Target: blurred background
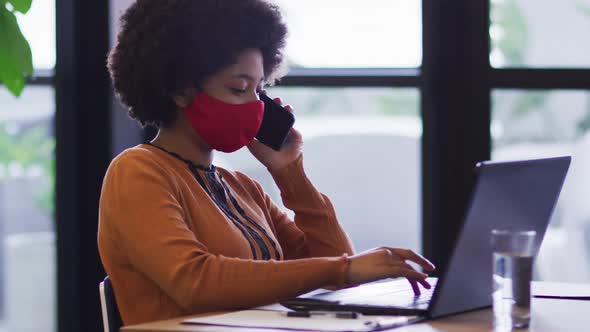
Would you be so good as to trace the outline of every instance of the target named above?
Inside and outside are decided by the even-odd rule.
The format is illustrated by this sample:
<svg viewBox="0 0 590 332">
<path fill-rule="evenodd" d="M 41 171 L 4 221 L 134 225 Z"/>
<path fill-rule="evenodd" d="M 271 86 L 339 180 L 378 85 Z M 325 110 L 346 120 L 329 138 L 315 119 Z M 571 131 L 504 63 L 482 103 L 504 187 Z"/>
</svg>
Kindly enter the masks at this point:
<svg viewBox="0 0 590 332">
<path fill-rule="evenodd" d="M 587 283 L 590 279 L 590 122 L 590 45 L 585 41 L 590 33 L 590 0 L 475 0 L 470 4 L 455 4 L 442 7 L 434 1 L 390 0 L 349 1 L 345 0 L 277 0 L 291 29 L 287 52 L 291 72 L 280 84 L 267 90 L 295 107 L 297 128 L 303 133 L 306 171 L 315 185 L 332 199 L 340 220 L 359 251 L 385 244 L 411 248 L 443 263 L 461 220 L 472 180 L 468 171 L 477 160 L 500 160 L 572 154 L 573 162 L 537 261 L 535 279 Z M 15 15 L 33 53 L 34 76 L 18 98 L 0 85 L 0 331 L 73 331 L 98 317 L 98 302 L 83 308 L 98 293 L 94 283 L 101 267 L 88 272 L 85 264 L 96 264 L 95 242 L 97 197 L 102 173 L 111 158 L 126 148 L 142 142 L 151 135 L 132 123 L 111 93 L 103 61 L 117 31 L 117 18 L 131 1 L 115 0 L 88 8 L 73 1 L 33 0 L 29 13 Z M 241 170 L 258 180 L 279 205 L 280 194 L 267 172 L 245 149 L 233 154 L 217 154 L 216 165 Z M 98 154 L 68 154 L 86 144 L 101 147 Z M 66 316 L 78 313 L 76 322 L 62 322 Z M 103 136 L 83 132 L 84 128 L 96 128 Z M 102 53 L 85 46 L 95 41 Z M 98 97 L 87 91 L 100 84 Z"/>
</svg>

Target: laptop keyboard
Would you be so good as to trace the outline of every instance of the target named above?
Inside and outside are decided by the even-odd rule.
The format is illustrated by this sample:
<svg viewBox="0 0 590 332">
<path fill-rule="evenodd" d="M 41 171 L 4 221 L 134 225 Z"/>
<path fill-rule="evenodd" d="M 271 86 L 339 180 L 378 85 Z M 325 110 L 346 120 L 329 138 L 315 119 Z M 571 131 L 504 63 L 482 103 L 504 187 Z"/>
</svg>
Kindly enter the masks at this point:
<svg viewBox="0 0 590 332">
<path fill-rule="evenodd" d="M 416 296 L 410 288 L 410 291 L 396 291 L 389 293 L 378 295 L 366 300 L 362 301 L 358 301 L 354 299 L 351 299 L 351 302 L 356 303 L 362 305 L 385 306 L 391 306 L 393 305 L 403 307 L 410 307 L 410 308 L 429 303 L 431 299 L 433 294 L 433 290 L 421 289 L 421 295 Z M 347 300 L 342 300 L 341 303 L 343 303 Z"/>
<path fill-rule="evenodd" d="M 372 306 L 391 307 L 413 308 L 426 306 L 430 301 L 434 292 L 437 278 L 429 278 L 428 281 L 431 285 L 431 289 L 425 289 L 419 284 L 421 295 L 415 296 L 411 286 L 406 279 L 398 279 L 378 282 L 332 292 L 320 294 L 313 297 L 314 299 L 331 301 L 335 301 L 341 304 L 348 304 Z"/>
</svg>

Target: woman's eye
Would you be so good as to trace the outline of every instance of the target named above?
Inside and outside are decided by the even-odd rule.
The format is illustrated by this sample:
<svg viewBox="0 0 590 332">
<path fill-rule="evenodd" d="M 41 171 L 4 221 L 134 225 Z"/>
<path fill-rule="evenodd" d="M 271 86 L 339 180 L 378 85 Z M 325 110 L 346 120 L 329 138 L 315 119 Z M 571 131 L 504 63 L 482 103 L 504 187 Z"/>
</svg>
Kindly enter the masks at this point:
<svg viewBox="0 0 590 332">
<path fill-rule="evenodd" d="M 237 94 L 241 94 L 246 92 L 245 88 L 244 90 L 235 88 L 231 88 L 231 91 Z"/>
</svg>

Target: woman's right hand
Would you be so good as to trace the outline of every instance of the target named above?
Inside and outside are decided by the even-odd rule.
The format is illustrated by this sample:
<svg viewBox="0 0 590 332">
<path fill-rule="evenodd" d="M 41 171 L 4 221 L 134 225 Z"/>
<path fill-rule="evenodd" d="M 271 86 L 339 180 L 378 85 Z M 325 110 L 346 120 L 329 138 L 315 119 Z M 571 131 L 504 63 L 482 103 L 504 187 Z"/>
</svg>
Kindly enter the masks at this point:
<svg viewBox="0 0 590 332">
<path fill-rule="evenodd" d="M 381 247 L 360 253 L 349 257 L 350 261 L 347 274 L 347 284 L 361 284 L 385 278 L 406 277 L 410 283 L 416 295 L 420 294 L 418 283 L 422 284 L 424 288 L 431 289 L 430 284 L 425 280 L 429 275 L 417 271 L 405 261 L 411 261 L 419 265 L 426 271 L 432 271 L 435 269 L 434 265 L 425 258 L 411 250 L 398 248 Z"/>
</svg>

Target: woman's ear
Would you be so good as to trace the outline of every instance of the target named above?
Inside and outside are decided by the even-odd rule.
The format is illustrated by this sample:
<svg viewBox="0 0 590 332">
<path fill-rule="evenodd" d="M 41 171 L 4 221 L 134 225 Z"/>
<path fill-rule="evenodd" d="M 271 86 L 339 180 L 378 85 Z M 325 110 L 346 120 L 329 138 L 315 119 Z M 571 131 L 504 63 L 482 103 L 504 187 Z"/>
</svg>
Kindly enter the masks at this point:
<svg viewBox="0 0 590 332">
<path fill-rule="evenodd" d="M 197 93 L 197 89 L 193 87 L 189 87 L 172 96 L 172 98 L 175 103 L 177 107 L 182 109 L 187 107 L 191 104 Z"/>
</svg>

